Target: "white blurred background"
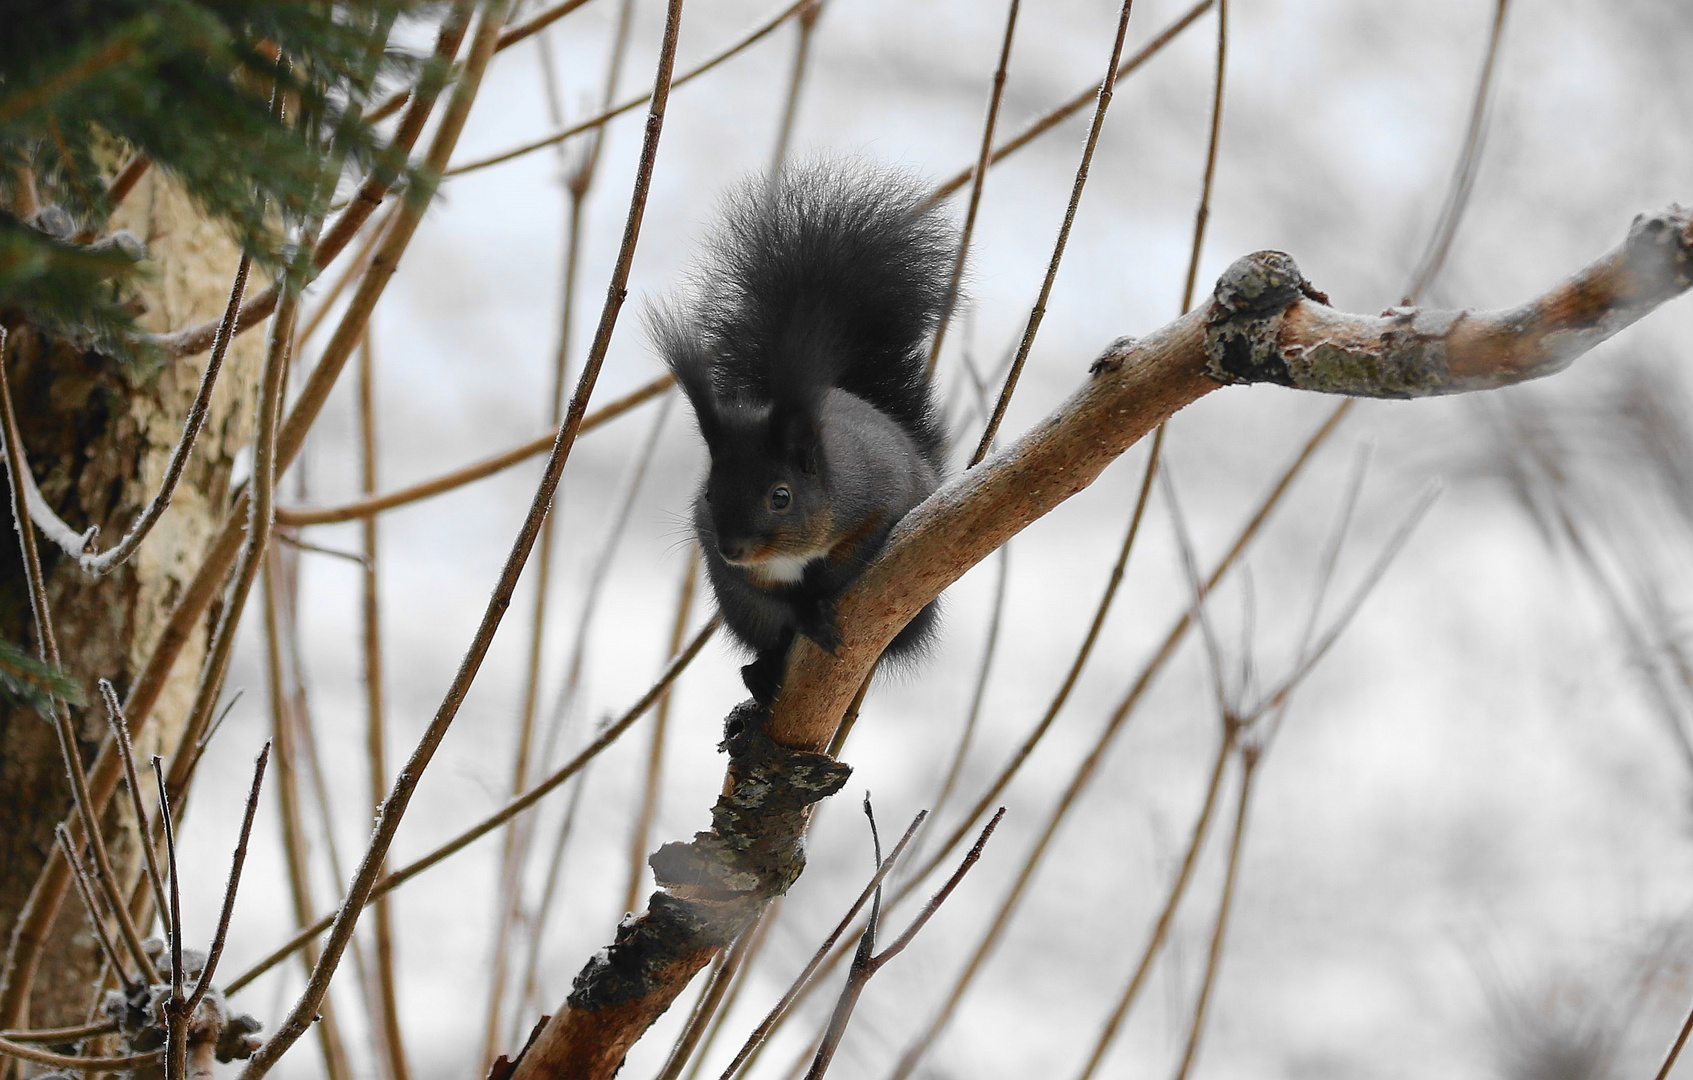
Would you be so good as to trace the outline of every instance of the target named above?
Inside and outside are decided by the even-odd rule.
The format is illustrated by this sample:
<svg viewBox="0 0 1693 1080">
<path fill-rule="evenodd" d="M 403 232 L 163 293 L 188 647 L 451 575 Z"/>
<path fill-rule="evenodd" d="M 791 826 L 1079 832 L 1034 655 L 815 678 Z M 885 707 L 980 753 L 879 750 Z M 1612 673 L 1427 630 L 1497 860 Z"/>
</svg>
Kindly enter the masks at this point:
<svg viewBox="0 0 1693 1080">
<path fill-rule="evenodd" d="M 1228 937 L 1196 1073 L 1211 1077 L 1620 1077 L 1652 1074 L 1693 995 L 1693 766 L 1693 696 L 1673 665 L 1688 624 L 1693 454 L 1687 383 L 1693 303 L 1673 303 L 1544 384 L 1449 401 L 1361 402 L 1311 464 L 1209 607 L 1228 665 L 1251 664 L 1259 693 L 1289 671 L 1330 532 L 1361 449 L 1372 453 L 1329 615 L 1431 481 L 1440 497 L 1341 641 L 1301 689 L 1261 767 Z M 1374 311 L 1399 301 L 1433 228 L 1460 150 L 1496 5 L 1486 0 L 1239 0 L 1231 6 L 1227 98 L 1200 289 L 1241 253 L 1281 248 L 1343 309 Z M 1693 197 L 1693 7 L 1646 0 L 1513 0 L 1474 192 L 1430 303 L 1484 308 L 1519 303 L 1619 242 L 1634 214 Z M 918 1075 L 981 1078 L 1074 1076 L 1140 953 L 1186 842 L 1220 733 L 1204 650 L 1192 634 L 1117 738 L 980 978 Z M 561 157 L 551 149 L 447 181 L 375 319 L 382 491 L 439 474 L 544 432 L 558 327 L 565 209 Z M 1012 437 L 1063 400 L 1104 345 L 1177 316 L 1204 162 L 1217 34 L 1213 12 L 1118 87 L 1049 310 L 1003 431 Z M 884 1077 L 953 983 L 1080 759 L 1190 597 L 1165 499 L 1155 493 L 1122 590 L 1091 662 L 1055 727 L 1003 798 L 1008 814 L 981 862 L 912 947 L 871 983 L 833 1069 L 838 1077 Z M 844 754 L 854 778 L 819 815 L 802 876 L 701 1075 L 714 1076 L 858 891 L 872 863 L 858 801 L 872 792 L 886 842 L 936 796 L 969 706 L 994 603 L 997 558 L 951 588 L 937 654 L 916 675 L 877 684 Z M 828 0 L 817 27 L 793 139 L 796 154 L 859 154 L 941 180 L 974 161 L 1005 9 L 981 0 Z M 1041 715 L 1076 652 L 1118 549 L 1146 462 L 1144 445 L 1013 543 L 997 658 L 959 791 L 938 824 L 948 831 Z M 437 707 L 527 507 L 539 460 L 380 518 L 392 770 Z M 594 400 L 605 401 L 660 374 L 638 312 L 680 280 L 724 186 L 769 162 L 795 44 L 793 24 L 673 94 L 629 294 Z M 572 749 L 639 697 L 661 669 L 688 544 L 684 514 L 703 456 L 686 409 L 673 406 L 590 627 L 583 692 L 562 739 Z M 490 838 L 396 892 L 404 1028 L 420 1077 L 468 1076 L 477 1068 L 498 890 L 499 841 Z M 993 369 L 1022 332 L 1064 210 L 1091 107 L 990 172 L 970 260 L 968 312 L 954 324 L 939 369 L 947 400 L 958 400 L 962 351 Z M 1172 421 L 1165 453 L 1204 566 L 1210 567 L 1334 402 L 1272 387 L 1213 393 Z M 550 1013 L 619 919 L 650 718 L 591 767 L 542 951 L 540 1007 Z M 356 565 L 308 552 L 301 571 L 304 663 L 344 873 L 368 837 Z M 531 574 L 395 843 L 402 864 L 505 801 L 526 663 Z M 651 404 L 581 439 L 564 480 L 542 702 L 553 709 L 598 554 L 659 409 Z M 1101 1076 L 1170 1074 L 1180 1057 L 1216 911 L 1236 787 L 1234 774 L 1170 941 Z M 1023 5 L 999 130 L 1014 133 L 1103 73 L 1118 9 L 1106 0 L 1051 0 Z M 720 719 L 740 697 L 736 654 L 715 640 L 679 681 L 654 844 L 702 830 L 721 782 Z M 249 632 L 228 683 L 247 692 L 214 742 L 184 837 L 185 873 L 221 882 L 251 756 L 269 730 L 259 637 Z M 612 123 L 589 201 L 572 357 L 579 370 L 621 234 L 645 110 Z M 535 42 L 496 57 L 456 159 L 475 159 L 552 131 Z M 273 795 L 267 797 L 225 971 L 238 971 L 292 932 Z M 569 117 L 596 112 L 618 0 L 595 0 L 546 32 Z M 351 377 L 314 435 L 287 499 L 323 505 L 357 495 Z M 684 14 L 679 71 L 715 53 L 776 10 L 771 0 L 692 0 Z M 664 5 L 638 0 L 618 98 L 650 87 Z M 763 1056 L 756 1076 L 783 1077 L 832 1003 L 838 974 Z M 292 963 L 235 999 L 272 1024 L 302 984 Z M 693 992 L 638 1045 L 622 1075 L 656 1072 Z M 1129 27 L 1131 52 L 1188 8 L 1186 0 L 1138 0 Z M 335 989 L 361 1075 L 374 1076 L 352 970 Z M 536 816 L 542 863 L 573 790 L 565 787 Z M 321 842 L 313 846 L 320 910 L 341 888 Z M 314 1042 L 284 1062 L 286 1076 L 322 1075 Z M 313 544 L 355 550 L 350 525 L 312 529 Z M 194 895 L 186 924 L 211 929 L 217 896 Z M 980 421 L 960 413 L 957 454 L 974 445 Z M 1584 564 L 1561 521 L 1568 518 L 1595 560 Z"/>
</svg>

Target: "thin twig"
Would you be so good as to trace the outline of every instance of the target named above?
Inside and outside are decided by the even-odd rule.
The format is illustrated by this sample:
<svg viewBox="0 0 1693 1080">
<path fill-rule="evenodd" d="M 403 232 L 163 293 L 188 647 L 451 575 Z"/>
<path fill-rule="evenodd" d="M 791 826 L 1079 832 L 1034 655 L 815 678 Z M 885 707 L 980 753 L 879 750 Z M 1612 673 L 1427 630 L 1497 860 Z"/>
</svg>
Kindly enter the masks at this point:
<svg viewBox="0 0 1693 1080">
<path fill-rule="evenodd" d="M 24 494 L 24 480 L 29 474 L 3 361 L 7 335 L 0 327 L 0 435 L 4 436 L 6 466 L 13 496 L 12 513 L 25 567 L 26 584 L 38 638 L 38 655 L 49 666 L 60 668 L 60 655 L 49 604 L 44 575 Z M 96 871 L 123 941 L 143 979 L 150 983 L 157 978 L 124 902 L 121 898 L 88 787 L 71 719 L 62 702 L 49 698 L 51 717 L 67 776 L 71 782 L 77 820 L 94 856 Z M 98 915 L 91 910 L 91 918 L 98 922 Z"/>
<path fill-rule="evenodd" d="M 993 151 L 989 166 L 997 164 L 1080 111 L 1090 102 L 1097 99 L 1097 86 L 1091 85 L 1064 103 L 1053 109 Z M 1211 7 L 1215 0 L 1200 0 L 1116 69 L 1116 78 L 1120 80 L 1136 70 L 1178 36 Z M 972 181 L 975 167 L 967 167 L 937 186 L 926 201 L 925 206 L 931 206 L 947 199 Z"/>
<path fill-rule="evenodd" d="M 895 894 L 896 904 L 930 875 L 964 838 L 1015 777 L 1049 730 L 1066 703 L 1091 655 L 1125 574 L 1128 561 L 1136 541 L 1161 459 L 1166 425 L 1161 425 L 1155 431 L 1137 498 L 1118 555 L 1087 632 L 1064 678 L 1040 719 L 994 780 L 943 844 L 920 869 L 914 872 Z"/>
<path fill-rule="evenodd" d="M 1086 1064 L 1078 1075 L 1078 1080 L 1091 1080 L 1102 1063 L 1125 1017 L 1136 1001 L 1155 960 L 1166 942 L 1177 911 L 1184 897 L 1215 814 L 1227 762 L 1235 746 L 1240 726 L 1224 720 L 1222 734 L 1199 812 L 1194 821 L 1182 861 L 1167 891 L 1165 900 L 1131 976 L 1103 1025 Z"/>
<path fill-rule="evenodd" d="M 442 177 L 448 178 L 495 165 L 564 141 L 579 134 L 599 128 L 616 117 L 635 109 L 652 99 L 650 93 L 623 102 L 595 116 L 553 134 L 490 157 L 471 161 L 445 170 Z M 815 0 L 796 0 L 792 4 L 724 50 L 671 81 L 666 89 L 680 86 L 705 73 L 738 54 L 768 35 Z"/>
<path fill-rule="evenodd" d="M 1242 772 L 1238 796 L 1237 812 L 1231 837 L 1224 881 L 1210 941 L 1205 971 L 1191 1021 L 1182 1059 L 1175 1074 L 1176 1080 L 1188 1080 L 1197 1057 L 1198 1048 L 1203 1035 L 1209 1004 L 1219 971 L 1228 918 L 1232 908 L 1256 771 L 1261 758 L 1256 749 L 1249 749 L 1242 752 Z"/>
<path fill-rule="evenodd" d="M 1123 0 L 1109 65 L 1099 88 L 1094 115 L 1072 186 L 1072 190 L 1036 303 L 1032 309 L 1017 353 L 993 411 L 969 463 L 972 467 L 981 461 L 992 444 L 1010 401 L 1045 313 L 1050 294 L 1065 250 L 1117 78 L 1117 71 L 1132 7 L 1133 0 Z"/>
<path fill-rule="evenodd" d="M 788 156 L 790 141 L 797 114 L 798 101 L 805 77 L 813 32 L 823 7 L 823 0 L 812 0 L 811 5 L 799 11 L 796 17 L 797 34 L 794 57 L 782 115 L 769 170 L 770 183 L 776 183 Z"/>
<path fill-rule="evenodd" d="M 919 811 L 888 857 L 880 862 L 875 873 L 846 913 L 822 943 L 779 1001 L 747 1038 L 740 1050 L 721 1075 L 721 1080 L 731 1080 L 751 1053 L 760 1045 L 792 1006 L 835 944 L 848 929 L 860 910 L 879 892 L 883 880 L 895 865 L 927 816 L 928 811 Z"/>
<path fill-rule="evenodd" d="M 234 852 L 216 930 L 193 992 L 183 1010 L 185 1014 L 191 1016 L 213 984 L 214 975 L 225 946 L 265 773 L 271 750 L 271 743 L 267 740 L 255 760 L 254 775 L 245 809 L 239 836 Z"/>
<path fill-rule="evenodd" d="M 1212 109 L 1200 202 L 1195 215 L 1194 233 L 1183 293 L 1181 310 L 1184 314 L 1192 307 L 1203 243 L 1209 216 L 1218 156 L 1225 81 L 1228 33 L 1227 0 L 1216 0 L 1218 20 L 1217 54 L 1215 70 Z"/>
<path fill-rule="evenodd" d="M 98 683 L 114 733 L 114 740 L 123 765 L 125 780 L 131 795 L 138 833 L 138 844 L 142 851 L 148 881 L 151 885 L 155 909 L 162 920 L 167 937 L 174 934 L 173 925 L 169 923 L 167 912 L 167 896 L 159 869 L 154 845 L 151 840 L 151 826 L 143 802 L 133 758 L 133 746 L 123 712 L 111 683 L 101 678 Z"/>
<path fill-rule="evenodd" d="M 716 1039 L 733 1013 L 738 997 L 751 980 L 751 974 L 769 938 L 770 931 L 778 919 L 782 906 L 782 898 L 778 897 L 762 911 L 751 932 L 752 938 L 745 955 L 741 960 L 735 978 L 726 995 L 717 1009 L 717 1013 L 693 1057 L 693 1063 L 685 1080 L 694 1080 L 702 1074 Z"/>
<path fill-rule="evenodd" d="M 1497 0 L 1489 41 L 1474 97 L 1466 136 L 1440 214 L 1407 294 L 1410 299 L 1420 298 L 1443 268 L 1472 191 L 1485 138 L 1492 79 L 1501 42 L 1508 0 Z"/>
<path fill-rule="evenodd" d="M 110 1019 L 73 1027 L 11 1031 L 0 1031 L 0 1040 L 23 1043 L 70 1043 L 114 1032 L 118 1029 L 118 1022 Z"/>
<path fill-rule="evenodd" d="M 1677 1036 L 1670 1048 L 1660 1069 L 1656 1075 L 1655 1080 L 1667 1080 L 1681 1052 L 1693 1031 L 1693 1011 L 1690 1011 Z"/>
<path fill-rule="evenodd" d="M 285 691 L 277 594 L 279 590 L 277 555 L 272 551 L 263 559 L 262 606 L 266 675 L 277 764 L 278 816 L 288 888 L 297 926 L 307 923 L 317 909 L 311 885 L 306 831 L 299 787 L 298 750 L 300 741 L 299 718 L 293 714 Z M 351 1065 L 341 1033 L 341 1025 L 332 1000 L 326 999 L 321 1009 L 321 1022 L 316 1026 L 329 1080 L 352 1080 Z M 302 950 L 303 973 L 309 977 L 319 957 L 313 944 Z"/>
<path fill-rule="evenodd" d="M 277 508 L 276 516 L 278 525 L 297 526 L 341 522 L 370 516 L 440 494 L 487 477 L 545 452 L 556 443 L 559 431 L 556 427 L 532 440 L 500 454 L 385 495 L 366 498 L 342 506 L 325 508 Z M 673 384 L 672 376 L 664 375 L 588 414 L 582 421 L 580 433 L 584 434 L 666 392 Z"/>
<path fill-rule="evenodd" d="M 363 857 L 319 959 L 301 995 L 273 1035 L 254 1053 L 241 1074 L 243 1080 L 260 1080 L 312 1024 L 327 993 L 328 985 L 355 928 L 357 919 L 380 873 L 387 851 L 417 782 L 446 732 L 487 651 L 550 499 L 563 463 L 556 447 L 547 472 L 468 652 L 442 706 L 395 783 L 378 817 L 375 833 Z M 293 429 L 296 415 L 310 424 L 362 332 L 371 310 L 392 275 L 398 258 L 421 220 L 424 200 L 403 204 L 348 309 L 300 397 L 282 433 L 290 453 L 303 441 L 304 428 Z M 437 168 L 457 143 L 495 44 L 507 4 L 485 6 L 465 62 L 427 156 L 428 164 Z"/>
<path fill-rule="evenodd" d="M 120 169 L 106 189 L 106 208 L 108 213 L 114 212 L 122 203 L 151 166 L 151 159 L 144 154 L 136 153 Z"/>
<path fill-rule="evenodd" d="M 735 980 L 764 920 L 762 912 L 760 920 L 741 934 L 724 954 L 721 962 L 716 966 L 686 1024 L 674 1044 L 656 1080 L 677 1080 L 703 1036 L 707 1027 L 719 1012 L 730 984 Z"/>
<path fill-rule="evenodd" d="M 999 59 L 992 80 L 988 110 L 984 121 L 981 148 L 973 173 L 970 196 L 941 316 L 934 333 L 926 368 L 926 377 L 932 381 L 946 332 L 958 298 L 964 268 L 980 205 L 986 174 L 993 157 L 992 143 L 997 124 L 1021 0 L 1010 0 Z"/>
<path fill-rule="evenodd" d="M 544 879 L 545 883 L 529 931 L 530 938 L 529 951 L 521 984 L 521 1001 L 526 1005 L 533 1005 L 538 1011 L 543 1007 L 539 1002 L 539 971 L 541 956 L 550 917 L 557 909 L 556 894 L 563 877 L 562 871 L 579 810 L 586 792 L 589 776 L 588 768 L 584 766 L 573 788 L 557 831 Z M 519 1009 L 514 1016 L 514 1029 L 511 1034 L 513 1045 L 520 1045 L 523 1037 L 522 1013 Z"/>
<path fill-rule="evenodd" d="M 1058 830 L 1097 771 L 1101 761 L 1155 677 L 1162 670 L 1194 621 L 1191 608 L 1185 609 L 1115 709 L 1090 750 L 1078 766 L 992 920 L 935 1017 L 904 1054 L 892 1075 L 893 1080 L 905 1080 L 947 1024 L 981 967 L 1003 939 L 1010 920 Z M 1206 580 L 1206 590 L 1213 590 L 1236 563 L 1295 478 L 1348 411 L 1353 399 L 1346 399 L 1335 408 L 1272 487 L 1230 549 Z"/>
<path fill-rule="evenodd" d="M 588 0 L 564 0 L 564 1 L 524 22 L 503 31 L 496 46 L 496 52 L 503 50 L 536 33 L 582 6 Z"/>
<path fill-rule="evenodd" d="M 165 1054 L 164 1050 L 154 1050 L 138 1054 L 108 1057 L 82 1057 L 58 1054 L 40 1050 L 0 1037 L 0 1054 L 56 1068 L 89 1072 L 136 1068 L 156 1062 Z"/>
<path fill-rule="evenodd" d="M 183 958 L 180 903 L 180 879 L 176 848 L 175 831 L 160 755 L 152 755 L 150 762 L 155 778 L 159 803 L 159 812 L 166 850 L 170 892 L 169 905 L 170 924 L 178 930 L 169 940 L 170 970 L 170 994 L 163 1008 L 167 1023 L 166 1058 L 166 1080 L 183 1080 L 186 1072 L 186 1015 L 178 1007 L 183 1000 Z"/>
<path fill-rule="evenodd" d="M 104 918 L 96 900 L 93 889 L 66 827 L 60 822 L 54 832 L 59 849 L 69 864 L 77 891 L 83 903 L 103 957 L 129 992 L 142 985 L 128 975 L 122 963 L 122 958 L 105 926 Z"/>
<path fill-rule="evenodd" d="M 880 889 L 851 971 L 808 1074 L 808 1080 L 821 1080 L 843 1036 L 857 1002 L 869 980 L 883 967 L 910 944 L 979 859 L 988 840 L 1005 814 L 1002 806 L 984 827 L 978 839 L 949 880 L 934 895 L 900 936 L 880 953 L 871 955 L 880 904 Z"/>
<path fill-rule="evenodd" d="M 1000 549 L 995 589 L 985 642 L 970 705 L 946 775 L 937 794 L 931 803 L 931 809 L 937 820 L 946 806 L 956 786 L 973 743 L 995 658 L 1003 618 L 1009 573 L 1009 543 Z M 911 857 L 915 861 L 922 845 L 920 840 Z"/>
<path fill-rule="evenodd" d="M 523 916 L 522 872 L 528 857 L 528 822 L 507 831 L 497 892 L 504 901 L 497 919 L 492 947 L 492 967 L 479 1072 L 486 1075 L 497 1054 L 508 967 L 513 951 L 510 938 Z M 597 169 L 602 132 L 596 132 L 581 160 L 564 184 L 570 205 L 560 315 L 560 331 L 554 358 L 549 420 L 555 430 L 563 423 L 569 377 L 569 349 L 574 320 L 576 283 L 579 268 L 584 207 Z M 512 772 L 511 795 L 518 795 L 529 785 L 544 655 L 546 618 L 551 595 L 551 570 L 558 513 L 551 513 L 545 518 L 537 545 L 534 598 L 530 627 L 529 655 Z M 633 0 L 623 0 L 610 45 L 601 108 L 609 106 L 617 89 L 633 23 Z M 561 109 L 550 64 L 543 68 L 550 110 Z M 543 61 L 550 61 L 550 51 L 542 37 Z"/>
<path fill-rule="evenodd" d="M 377 225 L 363 232 L 363 239 L 360 246 L 316 304 L 315 308 L 304 318 L 296 339 L 296 350 L 301 351 L 314 335 L 349 285 L 368 271 L 370 258 L 383 235 L 392 213 L 377 221 Z"/>
<path fill-rule="evenodd" d="M 624 546 L 622 541 L 650 466 L 655 457 L 660 437 L 671 406 L 676 399 L 672 396 L 665 399 L 632 466 L 619 508 L 608 527 L 589 574 L 586 592 L 578 616 L 574 640 L 563 684 L 553 705 L 541 757 L 544 762 L 550 760 L 562 736 L 576 700 L 591 638 L 590 630 L 614 560 Z"/>
<path fill-rule="evenodd" d="M 371 811 L 380 811 L 381 795 L 387 785 L 384 683 L 377 522 L 374 516 L 361 519 L 361 547 L 364 558 L 361 595 L 361 646 L 366 704 L 366 755 Z M 382 1049 L 390 1080 L 410 1080 L 411 1071 L 399 1019 L 398 990 L 394 961 L 395 945 L 391 906 L 385 898 L 377 900 L 374 913 L 376 986 Z M 359 357 L 358 382 L 361 496 L 370 497 L 376 492 L 378 459 L 374 379 L 375 357 L 370 327 L 367 323 Z"/>
<path fill-rule="evenodd" d="M 208 413 L 213 392 L 233 335 L 235 321 L 240 308 L 251 263 L 251 255 L 244 251 L 239 260 L 227 304 L 195 396 L 185 419 L 182 433 L 173 449 L 160 487 L 116 546 L 103 553 L 73 553 L 82 569 L 95 577 L 103 576 L 128 559 L 138 548 L 168 507 L 189 460 Z"/>
<path fill-rule="evenodd" d="M 610 725 L 575 757 L 521 796 L 490 816 L 402 868 L 384 876 L 372 887 L 364 902 L 383 895 L 498 828 L 532 806 L 584 768 L 592 759 L 609 746 L 649 709 L 695 657 L 720 626 L 720 618 L 714 616 L 666 670 L 663 676 L 616 722 Z M 339 910 L 322 917 L 227 985 L 226 992 L 232 994 L 332 926 L 340 914 Z"/>
</svg>

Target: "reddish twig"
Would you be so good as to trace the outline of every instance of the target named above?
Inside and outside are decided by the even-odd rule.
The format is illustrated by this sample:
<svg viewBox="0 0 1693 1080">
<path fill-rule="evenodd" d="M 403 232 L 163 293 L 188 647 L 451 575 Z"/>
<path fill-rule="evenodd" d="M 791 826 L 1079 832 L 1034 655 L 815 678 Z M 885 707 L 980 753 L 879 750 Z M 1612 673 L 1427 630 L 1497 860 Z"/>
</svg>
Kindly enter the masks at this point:
<svg viewBox="0 0 1693 1080">
<path fill-rule="evenodd" d="M 1099 88 L 1094 115 L 1073 182 L 1072 190 L 1036 303 L 1030 313 L 1024 333 L 994 409 L 968 464 L 973 467 L 985 457 L 996 436 L 1045 313 L 1052 287 L 1062 260 L 1117 78 L 1117 70 L 1134 0 L 1123 0 L 1108 68 Z"/>
</svg>

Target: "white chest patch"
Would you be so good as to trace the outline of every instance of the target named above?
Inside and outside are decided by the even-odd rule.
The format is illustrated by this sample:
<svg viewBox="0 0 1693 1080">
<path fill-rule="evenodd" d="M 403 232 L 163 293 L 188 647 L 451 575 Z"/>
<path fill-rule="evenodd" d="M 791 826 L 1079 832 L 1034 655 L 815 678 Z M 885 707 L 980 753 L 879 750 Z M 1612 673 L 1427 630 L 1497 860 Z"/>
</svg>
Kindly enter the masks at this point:
<svg viewBox="0 0 1693 1080">
<path fill-rule="evenodd" d="M 803 578 L 806 567 L 821 557 L 823 553 L 811 553 L 803 555 L 784 555 L 772 556 L 744 567 L 755 584 L 766 586 L 796 584 Z"/>
</svg>

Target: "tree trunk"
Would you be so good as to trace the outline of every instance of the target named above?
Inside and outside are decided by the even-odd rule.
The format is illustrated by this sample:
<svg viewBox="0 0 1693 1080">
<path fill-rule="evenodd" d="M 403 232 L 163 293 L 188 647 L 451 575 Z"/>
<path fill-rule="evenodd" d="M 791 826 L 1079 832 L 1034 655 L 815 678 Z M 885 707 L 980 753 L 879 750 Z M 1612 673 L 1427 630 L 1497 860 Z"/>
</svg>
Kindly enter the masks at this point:
<svg viewBox="0 0 1693 1080">
<path fill-rule="evenodd" d="M 131 371 L 25 324 L 11 327 L 5 363 L 27 460 L 48 505 L 74 530 L 100 526 L 96 546 L 103 550 L 115 544 L 156 491 L 204 369 L 205 356 L 169 361 L 157 372 Z M 232 460 L 251 435 L 253 385 L 264 343 L 255 335 L 233 342 L 194 455 L 167 511 L 130 561 L 97 580 L 37 534 L 53 622 L 66 671 L 92 691 L 97 678 L 109 679 L 121 696 L 157 637 L 172 604 L 195 570 L 228 501 Z M 112 224 L 143 239 L 157 272 L 143 291 L 145 329 L 164 333 L 219 317 L 225 305 L 239 251 L 219 227 L 204 220 L 174 184 L 153 169 L 132 192 Z M 72 808 L 70 787 L 51 726 L 30 710 L 0 704 L 0 921 L 6 941 L 54 842 L 53 828 Z M 81 902 L 68 899 L 34 981 L 28 1016 L 33 1027 L 73 1025 L 86 1019 L 100 960 Z M 136 748 L 138 760 L 172 751 L 190 701 L 213 610 L 190 642 Z M 0 637 L 34 650 L 37 640 L 8 498 L 0 560 Z M 140 863 L 126 799 L 117 799 L 105 820 L 119 877 L 132 886 Z M 72 712 L 85 768 L 108 730 L 104 709 L 96 704 Z"/>
</svg>

